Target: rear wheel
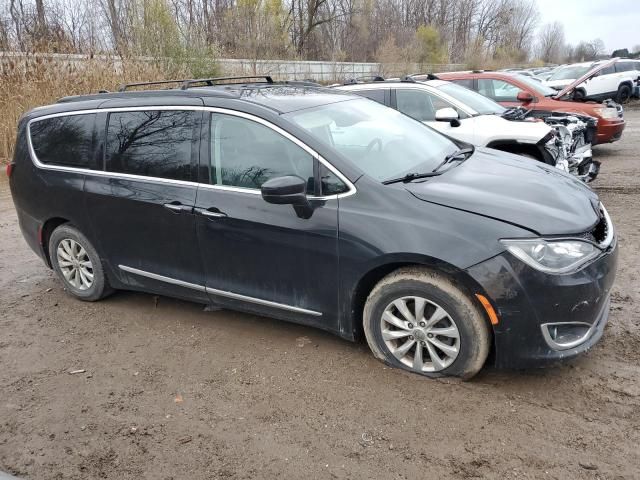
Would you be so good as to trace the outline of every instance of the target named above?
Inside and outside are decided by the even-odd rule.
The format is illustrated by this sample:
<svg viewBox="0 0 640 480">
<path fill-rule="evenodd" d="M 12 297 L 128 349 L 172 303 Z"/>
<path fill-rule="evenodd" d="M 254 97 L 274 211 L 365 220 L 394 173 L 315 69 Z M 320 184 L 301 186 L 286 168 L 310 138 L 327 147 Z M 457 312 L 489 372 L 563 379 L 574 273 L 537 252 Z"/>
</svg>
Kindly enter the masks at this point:
<svg viewBox="0 0 640 480">
<path fill-rule="evenodd" d="M 626 102 L 630 99 L 631 95 L 631 89 L 629 86 L 625 84 L 626 85 L 621 85 L 618 90 L 616 97 L 616 101 L 621 104 Z"/>
<path fill-rule="evenodd" d="M 75 297 L 85 301 L 95 301 L 105 297 L 113 291 L 109 285 L 99 257 L 95 249 L 86 237 L 76 228 L 68 224 L 64 224 L 55 229 L 51 235 L 49 242 L 49 252 L 51 263 L 55 272 L 64 283 L 66 291 Z"/>
<path fill-rule="evenodd" d="M 490 332 L 482 312 L 474 301 L 450 280 L 438 273 L 419 267 L 402 268 L 384 278 L 371 292 L 365 305 L 363 323 L 368 344 L 376 357 L 390 365 L 430 377 L 455 376 L 467 379 L 475 375 L 482 367 L 488 355 L 490 343 Z"/>
</svg>

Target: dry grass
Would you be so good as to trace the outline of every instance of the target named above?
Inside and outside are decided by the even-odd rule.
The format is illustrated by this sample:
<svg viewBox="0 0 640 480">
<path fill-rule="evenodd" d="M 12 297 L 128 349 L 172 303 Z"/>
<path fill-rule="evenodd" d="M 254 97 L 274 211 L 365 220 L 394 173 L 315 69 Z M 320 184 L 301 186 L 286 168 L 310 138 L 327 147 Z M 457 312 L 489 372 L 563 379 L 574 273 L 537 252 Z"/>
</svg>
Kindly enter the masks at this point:
<svg viewBox="0 0 640 480">
<path fill-rule="evenodd" d="M 121 83 L 128 82 L 158 80 L 180 74 L 183 78 L 190 76 L 178 71 L 168 72 L 156 65 L 144 62 L 119 62 L 107 61 L 103 59 L 77 62 L 61 62 L 39 57 L 31 57 L 17 61 L 11 58 L 0 56 L 0 163 L 6 163 L 13 155 L 17 124 L 21 115 L 34 107 L 50 104 L 64 96 L 84 94 L 101 90 L 113 90 Z"/>
</svg>

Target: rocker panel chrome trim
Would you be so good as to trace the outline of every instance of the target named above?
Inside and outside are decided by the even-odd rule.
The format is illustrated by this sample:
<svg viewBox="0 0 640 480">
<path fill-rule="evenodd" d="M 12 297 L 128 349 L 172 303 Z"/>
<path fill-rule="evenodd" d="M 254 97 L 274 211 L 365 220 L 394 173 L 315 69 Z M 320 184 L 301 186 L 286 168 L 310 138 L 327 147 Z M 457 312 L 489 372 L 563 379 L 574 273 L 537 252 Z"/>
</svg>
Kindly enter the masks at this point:
<svg viewBox="0 0 640 480">
<path fill-rule="evenodd" d="M 322 316 L 322 313 L 294 306 L 257 298 L 231 292 L 211 288 L 196 284 L 190 283 L 138 269 L 124 265 L 118 265 L 119 269 L 131 273 L 160 281 L 214 295 L 217 295 L 238 300 L 299 313 L 316 316 Z"/>
</svg>

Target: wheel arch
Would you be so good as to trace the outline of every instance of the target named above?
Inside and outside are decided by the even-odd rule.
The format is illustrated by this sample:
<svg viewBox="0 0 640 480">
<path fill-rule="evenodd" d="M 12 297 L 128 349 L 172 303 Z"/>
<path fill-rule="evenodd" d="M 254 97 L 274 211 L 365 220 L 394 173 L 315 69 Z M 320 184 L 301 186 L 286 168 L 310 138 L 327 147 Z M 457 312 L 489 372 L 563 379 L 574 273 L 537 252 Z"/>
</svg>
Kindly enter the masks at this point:
<svg viewBox="0 0 640 480">
<path fill-rule="evenodd" d="M 465 271 L 445 261 L 433 257 L 416 255 L 393 255 L 386 258 L 361 275 L 352 291 L 350 314 L 351 330 L 356 339 L 364 338 L 363 321 L 363 312 L 365 303 L 371 291 L 384 277 L 399 269 L 406 267 L 422 267 L 443 274 L 450 279 L 462 290 L 479 306 L 491 335 L 491 350 L 490 357 L 492 357 L 494 338 L 493 326 L 485 310 L 475 294 L 487 295 L 484 289 Z"/>
<path fill-rule="evenodd" d="M 51 235 L 55 229 L 64 224 L 70 223 L 70 220 L 62 217 L 52 217 L 47 220 L 42 224 L 40 232 L 40 240 L 45 256 L 45 260 L 49 268 L 52 268 L 52 266 L 49 249 L 49 242 Z"/>
</svg>

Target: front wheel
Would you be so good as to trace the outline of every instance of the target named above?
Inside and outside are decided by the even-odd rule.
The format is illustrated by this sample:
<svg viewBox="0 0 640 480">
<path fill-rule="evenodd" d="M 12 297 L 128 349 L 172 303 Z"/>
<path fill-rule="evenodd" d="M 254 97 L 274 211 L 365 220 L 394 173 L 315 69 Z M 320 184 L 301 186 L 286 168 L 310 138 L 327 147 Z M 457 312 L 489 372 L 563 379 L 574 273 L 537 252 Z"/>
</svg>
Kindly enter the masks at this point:
<svg viewBox="0 0 640 480">
<path fill-rule="evenodd" d="M 430 377 L 453 376 L 469 379 L 481 369 L 489 353 L 490 341 L 489 328 L 482 312 L 474 301 L 450 280 L 439 273 L 418 267 L 410 267 L 398 270 L 381 280 L 372 291 L 366 302 L 363 315 L 364 332 L 371 350 L 377 358 L 390 365 Z"/>
<path fill-rule="evenodd" d="M 616 102 L 621 104 L 625 103 L 630 99 L 631 95 L 631 89 L 628 85 L 624 84 L 626 85 L 621 85 L 618 90 L 616 97 Z"/>
<path fill-rule="evenodd" d="M 49 241 L 49 251 L 52 267 L 64 284 L 67 291 L 75 297 L 85 301 L 97 301 L 113 292 L 109 285 L 100 259 L 94 247 L 84 235 L 74 227 L 68 224 L 63 224 L 54 230 Z"/>
</svg>

